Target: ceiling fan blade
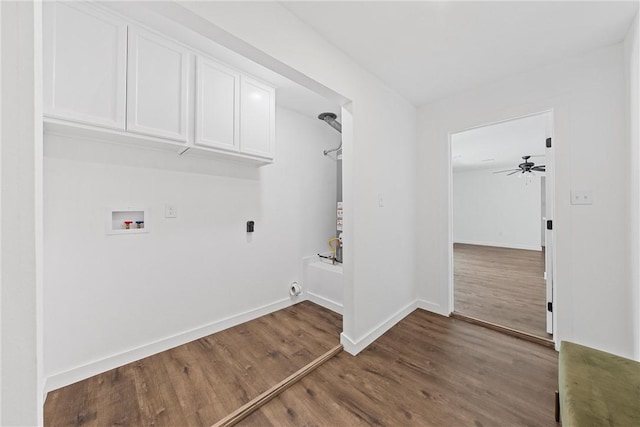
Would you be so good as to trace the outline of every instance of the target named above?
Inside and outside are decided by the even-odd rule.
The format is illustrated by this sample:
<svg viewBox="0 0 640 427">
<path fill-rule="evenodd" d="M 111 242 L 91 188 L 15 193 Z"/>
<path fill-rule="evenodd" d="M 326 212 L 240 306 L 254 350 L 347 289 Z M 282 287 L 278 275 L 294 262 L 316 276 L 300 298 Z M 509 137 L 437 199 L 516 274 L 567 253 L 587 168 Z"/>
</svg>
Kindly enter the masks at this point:
<svg viewBox="0 0 640 427">
<path fill-rule="evenodd" d="M 508 172 L 514 171 L 516 172 L 521 170 L 519 169 L 508 169 L 510 170 L 505 170 L 493 172 L 494 174 Z"/>
<path fill-rule="evenodd" d="M 531 158 L 538 157 L 545 157 L 545 154 L 537 154 L 533 155 L 530 155 Z"/>
<path fill-rule="evenodd" d="M 521 172 L 521 170 L 516 170 L 506 175 L 507 176 L 509 176 L 519 172 Z"/>
<path fill-rule="evenodd" d="M 531 170 L 537 171 L 544 172 L 546 171 L 545 166 L 546 165 L 539 165 L 531 168 Z"/>
</svg>

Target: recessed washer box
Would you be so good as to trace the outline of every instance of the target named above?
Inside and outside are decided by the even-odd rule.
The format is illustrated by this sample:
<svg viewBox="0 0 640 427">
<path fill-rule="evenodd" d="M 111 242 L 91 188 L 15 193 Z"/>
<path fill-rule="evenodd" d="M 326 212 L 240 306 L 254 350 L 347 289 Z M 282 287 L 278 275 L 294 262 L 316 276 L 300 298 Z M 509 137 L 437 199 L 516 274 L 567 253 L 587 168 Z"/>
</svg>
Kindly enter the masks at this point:
<svg viewBox="0 0 640 427">
<path fill-rule="evenodd" d="M 149 225 L 148 221 L 149 217 L 147 208 L 127 207 L 125 208 L 109 208 L 106 212 L 106 230 L 107 234 L 130 234 L 145 233 L 149 232 Z M 129 228 L 126 227 L 128 222 Z"/>
</svg>

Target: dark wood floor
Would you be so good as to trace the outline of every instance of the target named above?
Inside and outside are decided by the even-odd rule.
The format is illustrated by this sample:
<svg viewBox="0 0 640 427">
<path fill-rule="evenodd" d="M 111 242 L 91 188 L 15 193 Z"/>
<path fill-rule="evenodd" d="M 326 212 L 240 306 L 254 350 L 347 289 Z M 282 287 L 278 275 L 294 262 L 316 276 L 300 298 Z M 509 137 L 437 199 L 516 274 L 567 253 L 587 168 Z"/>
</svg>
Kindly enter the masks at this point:
<svg viewBox="0 0 640 427">
<path fill-rule="evenodd" d="M 544 278 L 544 252 L 463 244 L 454 244 L 454 310 L 459 313 L 544 338 L 552 338 L 546 331 L 546 286 Z"/>
<path fill-rule="evenodd" d="M 241 424 L 248 426 L 286 425 L 351 426 L 359 425 L 472 426 L 554 426 L 554 391 L 557 387 L 557 353 L 550 349 L 458 320 L 416 310 L 355 358 L 343 351 L 245 419 Z M 81 425 L 149 425 L 202 426 L 209 425 L 307 362 L 336 344 L 341 322 L 340 317 L 310 303 L 304 303 L 92 378 L 49 394 L 45 407 L 46 426 Z"/>
<path fill-rule="evenodd" d="M 557 387 L 557 353 L 551 349 L 461 321 L 416 310 L 355 358 L 342 352 L 243 421 L 242 426 L 301 426 L 306 425 L 335 426 L 377 425 L 382 426 L 554 426 L 554 392 Z"/>
<path fill-rule="evenodd" d="M 209 426 L 304 366 L 338 344 L 342 326 L 341 316 L 312 303 L 305 302 L 110 371 L 49 393 L 44 408 L 46 426 L 104 426 L 111 425 L 134 426 L 150 425 L 159 426 Z"/>
</svg>

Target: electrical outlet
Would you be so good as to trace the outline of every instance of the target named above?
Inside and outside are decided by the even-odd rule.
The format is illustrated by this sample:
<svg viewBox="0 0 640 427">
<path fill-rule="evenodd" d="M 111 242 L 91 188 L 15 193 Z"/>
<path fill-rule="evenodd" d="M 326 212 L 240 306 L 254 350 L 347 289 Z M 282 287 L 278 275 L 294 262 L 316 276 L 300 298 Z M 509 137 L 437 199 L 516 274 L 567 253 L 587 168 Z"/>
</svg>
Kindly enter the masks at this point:
<svg viewBox="0 0 640 427">
<path fill-rule="evenodd" d="M 575 190 L 571 190 L 571 205 L 589 205 L 593 204 L 593 192 L 585 190 L 581 191 Z"/>
<path fill-rule="evenodd" d="M 165 204 L 165 218 L 176 218 L 177 216 L 177 206 L 174 204 Z"/>
</svg>

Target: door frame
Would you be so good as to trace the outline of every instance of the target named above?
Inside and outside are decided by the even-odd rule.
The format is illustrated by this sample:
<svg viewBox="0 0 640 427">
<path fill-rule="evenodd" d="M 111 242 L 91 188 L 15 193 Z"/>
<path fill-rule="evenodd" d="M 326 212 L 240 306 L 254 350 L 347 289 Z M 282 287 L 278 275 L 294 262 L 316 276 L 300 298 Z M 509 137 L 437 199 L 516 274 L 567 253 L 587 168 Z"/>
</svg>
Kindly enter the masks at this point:
<svg viewBox="0 0 640 427">
<path fill-rule="evenodd" d="M 452 135 L 467 131 L 520 119 L 549 113 L 550 120 L 545 131 L 545 138 L 552 138 L 552 144 L 555 149 L 555 122 L 556 113 L 553 107 L 534 109 L 517 114 L 499 114 L 497 119 L 477 123 L 470 126 L 454 128 L 446 133 L 447 141 L 448 205 L 448 310 L 450 314 L 454 311 L 454 293 L 453 222 L 453 178 L 452 155 Z M 551 260 L 551 266 L 546 266 L 546 270 L 551 270 L 545 281 L 547 287 L 552 286 L 551 291 L 553 310 L 551 314 L 552 332 L 552 340 L 557 348 L 558 343 L 557 336 L 558 325 L 557 300 L 558 288 L 556 278 L 556 255 L 555 244 L 552 244 L 550 254 L 544 261 Z M 556 187 L 555 170 L 545 177 L 547 186 L 546 190 L 547 210 L 549 206 L 551 201 L 551 212 L 546 218 L 554 220 L 556 212 L 555 204 Z M 551 158 L 545 161 L 555 167 L 555 150 L 551 149 L 545 149 L 545 154 Z M 545 241 L 551 239 L 550 231 L 546 231 Z"/>
</svg>

